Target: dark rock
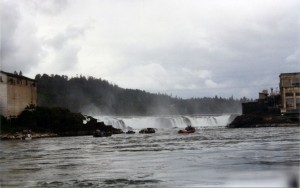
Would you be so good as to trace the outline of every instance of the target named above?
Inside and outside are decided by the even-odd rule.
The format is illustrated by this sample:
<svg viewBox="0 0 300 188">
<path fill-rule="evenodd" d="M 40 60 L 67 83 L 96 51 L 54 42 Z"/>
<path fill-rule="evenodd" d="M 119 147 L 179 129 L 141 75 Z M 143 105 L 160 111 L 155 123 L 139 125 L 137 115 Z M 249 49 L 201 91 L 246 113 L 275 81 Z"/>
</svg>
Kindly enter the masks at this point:
<svg viewBox="0 0 300 188">
<path fill-rule="evenodd" d="M 127 134 L 135 134 L 135 132 L 131 130 L 130 130 L 125 133 Z"/>
<path fill-rule="evenodd" d="M 155 129 L 153 128 L 146 128 L 141 130 L 140 129 L 139 133 L 146 134 L 155 133 Z"/>
<path fill-rule="evenodd" d="M 87 127 L 89 127 L 89 129 L 96 130 L 98 129 L 108 134 L 108 133 L 115 134 L 119 134 L 124 133 L 121 129 L 117 129 L 115 128 L 111 125 L 105 125 L 104 122 L 98 122 L 97 119 L 94 118 L 90 116 L 87 117 L 88 121 L 86 124 Z"/>
<path fill-rule="evenodd" d="M 108 132 L 104 132 L 99 130 L 98 128 L 95 133 L 92 135 L 95 137 L 108 137 L 112 135 L 112 133 Z"/>
<path fill-rule="evenodd" d="M 298 123 L 293 121 L 292 120 L 285 116 L 264 115 L 253 114 L 249 114 L 245 115 L 242 115 L 238 116 L 228 125 L 226 126 L 229 128 L 245 128 L 260 127 L 264 127 L 283 126 L 299 126 L 299 121 Z"/>
<path fill-rule="evenodd" d="M 117 129 L 110 125 L 106 125 L 102 122 L 99 122 L 94 118 L 90 116 L 84 116 L 80 113 L 74 113 L 64 108 L 54 107 L 56 108 L 38 107 L 32 110 L 25 110 L 16 118 L 9 120 L 2 116 L 1 117 L 1 139 L 11 138 L 3 135 L 7 133 L 12 133 L 11 139 L 20 137 L 13 134 L 22 131 L 24 135 L 26 133 L 30 134 L 31 131 L 37 133 L 52 133 L 58 136 L 74 136 L 93 135 L 94 131 L 98 129 L 108 134 L 119 134 L 124 132 L 120 129 Z"/>
</svg>

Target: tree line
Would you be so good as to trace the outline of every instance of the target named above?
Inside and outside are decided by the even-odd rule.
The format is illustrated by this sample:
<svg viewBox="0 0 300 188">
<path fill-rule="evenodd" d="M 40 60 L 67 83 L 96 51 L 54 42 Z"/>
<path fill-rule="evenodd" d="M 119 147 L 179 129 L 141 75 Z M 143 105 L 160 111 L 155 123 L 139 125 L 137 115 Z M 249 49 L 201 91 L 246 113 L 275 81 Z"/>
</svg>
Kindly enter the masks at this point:
<svg viewBox="0 0 300 188">
<path fill-rule="evenodd" d="M 209 114 L 232 113 L 237 113 L 241 111 L 241 103 L 250 99 L 245 98 L 235 99 L 233 97 L 227 98 L 217 97 L 219 96 L 211 97 L 184 99 L 163 94 L 158 93 L 156 94 L 137 89 L 125 89 L 100 78 L 88 77 L 82 76 L 69 78 L 64 75 L 56 75 L 38 74 L 35 78 L 38 83 L 37 85 L 38 99 L 38 106 L 53 107 L 63 107 L 75 112 L 81 112 L 87 114 L 127 115 L 162 115 L 171 114 L 175 115 L 194 114 Z"/>
</svg>

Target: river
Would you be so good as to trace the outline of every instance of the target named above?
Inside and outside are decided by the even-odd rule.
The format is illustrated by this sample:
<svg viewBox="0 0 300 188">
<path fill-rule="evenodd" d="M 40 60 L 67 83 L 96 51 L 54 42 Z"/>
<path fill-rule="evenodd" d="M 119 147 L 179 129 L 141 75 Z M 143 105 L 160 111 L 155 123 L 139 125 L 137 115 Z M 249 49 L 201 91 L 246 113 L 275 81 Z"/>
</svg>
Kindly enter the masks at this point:
<svg viewBox="0 0 300 188">
<path fill-rule="evenodd" d="M 90 136 L 45 138 L 26 141 L 14 140 L 0 142 L 0 181 L 1 187 L 236 187 L 287 187 L 292 177 L 299 177 L 299 154 L 300 148 L 299 127 L 289 127 L 230 129 L 220 124 L 228 122 L 231 116 L 224 116 L 206 117 L 206 119 L 217 119 L 212 121 L 203 121 L 203 116 L 195 118 L 188 117 L 193 126 L 197 128 L 196 134 L 178 134 L 177 131 L 187 122 L 184 117 L 177 117 L 171 121 L 172 127 L 163 121 L 163 127 L 154 125 L 158 118 L 150 117 L 124 117 L 114 118 L 103 117 L 106 121 L 115 119 L 123 121 L 123 129 L 131 128 L 137 131 L 145 126 L 156 127 L 156 134 L 121 134 L 103 138 L 97 138 Z M 203 123 L 197 126 L 199 122 Z"/>
</svg>

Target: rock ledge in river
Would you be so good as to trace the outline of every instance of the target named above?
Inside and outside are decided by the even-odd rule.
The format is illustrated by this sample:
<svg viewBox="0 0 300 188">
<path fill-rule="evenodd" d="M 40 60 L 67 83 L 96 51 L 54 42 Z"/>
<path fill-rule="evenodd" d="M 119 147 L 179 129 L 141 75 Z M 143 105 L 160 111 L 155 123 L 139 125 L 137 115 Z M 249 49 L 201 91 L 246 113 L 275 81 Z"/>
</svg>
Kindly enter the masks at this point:
<svg viewBox="0 0 300 188">
<path fill-rule="evenodd" d="M 238 116 L 228 125 L 226 126 L 229 128 L 244 128 L 263 127 L 274 127 L 293 126 L 299 126 L 299 122 L 292 121 L 292 120 L 285 116 L 264 115 L 250 114 L 252 115 L 248 114 L 246 115 L 242 115 Z"/>
<path fill-rule="evenodd" d="M 142 129 L 138 132 L 144 134 L 148 134 L 155 133 L 155 129 L 153 128 L 146 128 Z"/>
</svg>

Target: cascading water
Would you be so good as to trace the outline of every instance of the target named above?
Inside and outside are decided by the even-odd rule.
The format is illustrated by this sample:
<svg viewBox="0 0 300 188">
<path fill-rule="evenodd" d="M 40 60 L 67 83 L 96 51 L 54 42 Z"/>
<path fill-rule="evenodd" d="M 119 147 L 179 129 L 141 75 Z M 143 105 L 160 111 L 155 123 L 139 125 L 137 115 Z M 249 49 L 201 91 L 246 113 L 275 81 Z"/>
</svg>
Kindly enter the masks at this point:
<svg viewBox="0 0 300 188">
<path fill-rule="evenodd" d="M 133 130 L 139 130 L 145 128 L 169 129 L 172 128 L 183 128 L 189 125 L 196 127 L 225 126 L 233 120 L 233 115 L 227 114 L 229 115 L 208 115 L 186 116 L 123 116 L 97 116 L 98 121 L 103 121 L 106 125 L 111 125 L 116 128 L 122 129 L 124 131 Z"/>
<path fill-rule="evenodd" d="M 232 121 L 231 118 L 232 115 L 210 115 L 208 116 L 199 116 L 189 117 L 191 121 L 193 126 L 225 126 Z"/>
</svg>

